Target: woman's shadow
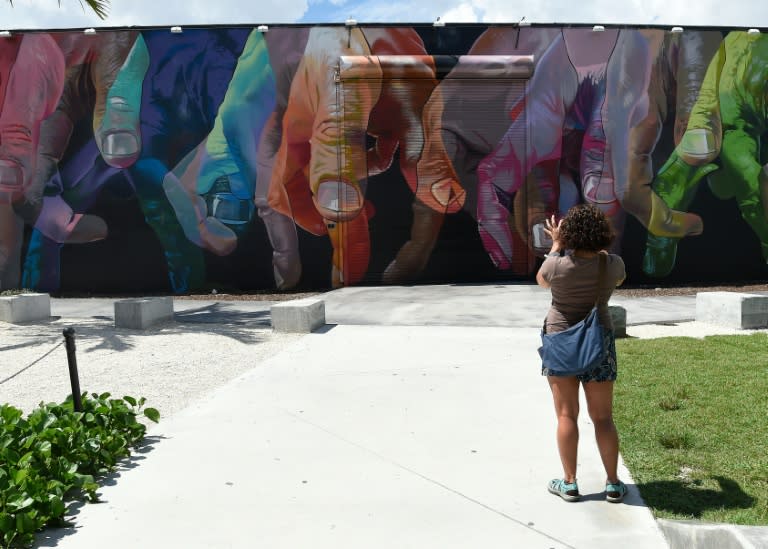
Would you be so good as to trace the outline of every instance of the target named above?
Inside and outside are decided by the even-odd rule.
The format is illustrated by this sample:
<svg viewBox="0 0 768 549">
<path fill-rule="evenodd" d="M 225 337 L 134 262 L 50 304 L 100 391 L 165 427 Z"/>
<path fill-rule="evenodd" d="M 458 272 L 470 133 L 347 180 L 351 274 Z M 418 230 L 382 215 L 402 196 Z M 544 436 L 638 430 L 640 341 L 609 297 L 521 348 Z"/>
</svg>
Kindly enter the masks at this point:
<svg viewBox="0 0 768 549">
<path fill-rule="evenodd" d="M 706 509 L 744 509 L 752 507 L 755 503 L 756 499 L 743 491 L 737 482 L 721 476 L 713 476 L 720 486 L 720 490 L 697 488 L 695 483 L 680 481 L 655 481 L 633 485 L 628 483 L 629 492 L 622 503 L 626 505 L 645 506 L 657 510 L 700 519 Z M 600 501 L 605 499 L 605 492 L 582 494 L 582 501 Z"/>
<path fill-rule="evenodd" d="M 713 476 L 719 485 L 719 490 L 707 488 L 697 488 L 695 483 L 679 481 L 656 481 L 638 484 L 641 495 L 650 508 L 695 518 L 700 518 L 706 510 L 715 509 L 744 509 L 752 507 L 755 503 L 756 499 L 743 491 L 739 484 L 731 479 L 720 476 Z"/>
</svg>

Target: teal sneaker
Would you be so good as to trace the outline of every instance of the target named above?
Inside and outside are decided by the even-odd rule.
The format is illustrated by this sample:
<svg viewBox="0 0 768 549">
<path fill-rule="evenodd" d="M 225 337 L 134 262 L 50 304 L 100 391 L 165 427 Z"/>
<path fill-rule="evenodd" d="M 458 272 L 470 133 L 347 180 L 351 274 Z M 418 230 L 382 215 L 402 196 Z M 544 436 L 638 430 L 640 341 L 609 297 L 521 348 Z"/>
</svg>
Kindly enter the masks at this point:
<svg viewBox="0 0 768 549">
<path fill-rule="evenodd" d="M 607 483 L 605 491 L 606 493 L 606 501 L 613 503 L 618 503 L 622 502 L 628 490 L 626 486 L 622 481 L 618 480 L 617 483 Z"/>
<path fill-rule="evenodd" d="M 579 492 L 577 483 L 575 481 L 572 483 L 568 483 L 561 479 L 554 479 L 549 482 L 548 487 L 549 492 L 560 497 L 564 500 L 570 502 L 578 501 L 581 497 Z"/>
</svg>

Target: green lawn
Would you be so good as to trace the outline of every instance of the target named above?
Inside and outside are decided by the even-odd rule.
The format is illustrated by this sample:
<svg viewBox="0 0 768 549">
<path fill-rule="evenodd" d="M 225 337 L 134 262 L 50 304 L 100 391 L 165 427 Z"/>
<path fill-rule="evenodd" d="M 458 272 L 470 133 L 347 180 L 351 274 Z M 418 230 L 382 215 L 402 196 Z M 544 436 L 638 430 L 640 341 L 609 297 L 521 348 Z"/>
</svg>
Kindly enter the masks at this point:
<svg viewBox="0 0 768 549">
<path fill-rule="evenodd" d="M 619 372 L 615 397 L 615 417 L 621 439 L 622 455 L 645 501 L 657 517 L 684 519 L 689 518 L 749 525 L 768 525 L 768 334 L 758 333 L 749 335 L 713 336 L 704 338 L 625 339 L 617 341 Z"/>
</svg>

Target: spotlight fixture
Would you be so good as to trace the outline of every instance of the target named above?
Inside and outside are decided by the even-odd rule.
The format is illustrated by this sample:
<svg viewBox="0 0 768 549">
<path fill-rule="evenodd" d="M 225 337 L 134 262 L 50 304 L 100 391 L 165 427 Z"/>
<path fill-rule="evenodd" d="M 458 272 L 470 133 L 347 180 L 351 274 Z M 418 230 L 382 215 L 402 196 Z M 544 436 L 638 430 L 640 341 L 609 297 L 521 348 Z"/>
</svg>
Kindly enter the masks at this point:
<svg viewBox="0 0 768 549">
<path fill-rule="evenodd" d="M 262 25 L 264 24 L 257 26 L 257 30 L 262 33 L 264 33 L 268 32 L 269 28 L 267 25 Z"/>
<path fill-rule="evenodd" d="M 183 31 L 182 27 L 180 26 L 173 26 L 170 28 L 170 32 L 176 34 L 182 33 Z"/>
<path fill-rule="evenodd" d="M 93 35 L 91 34 L 96 34 L 96 30 L 93 28 L 87 28 L 83 30 L 84 34 Z"/>
<path fill-rule="evenodd" d="M 437 19 L 433 22 L 433 26 L 436 27 L 443 27 L 445 26 L 445 22 L 443 21 L 441 21 L 441 17 L 437 17 Z"/>
<path fill-rule="evenodd" d="M 751 28 L 746 32 L 749 34 L 760 34 L 761 31 L 759 29 L 755 28 Z"/>
<path fill-rule="evenodd" d="M 592 31 L 595 32 L 603 32 L 605 29 L 606 28 L 602 25 L 594 25 Z"/>
<path fill-rule="evenodd" d="M 350 17 L 345 21 L 345 25 L 349 27 L 355 26 L 357 25 L 357 21 L 354 18 Z"/>
<path fill-rule="evenodd" d="M 4 31 L 0 31 L 0 38 L 7 38 L 11 37 L 11 32 L 7 30 L 2 30 Z"/>
<path fill-rule="evenodd" d="M 684 31 L 683 27 L 678 26 L 674 26 L 671 30 L 672 33 L 681 33 Z"/>
</svg>

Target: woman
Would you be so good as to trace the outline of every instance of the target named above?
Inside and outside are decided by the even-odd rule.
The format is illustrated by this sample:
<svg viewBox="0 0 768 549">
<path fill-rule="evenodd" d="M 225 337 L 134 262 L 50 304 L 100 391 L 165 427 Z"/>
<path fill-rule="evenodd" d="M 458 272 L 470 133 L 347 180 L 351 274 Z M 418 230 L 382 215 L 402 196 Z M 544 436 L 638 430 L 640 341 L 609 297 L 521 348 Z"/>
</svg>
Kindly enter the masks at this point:
<svg viewBox="0 0 768 549">
<path fill-rule="evenodd" d="M 620 256 L 606 253 L 603 287 L 598 290 L 599 256 L 611 243 L 613 236 L 610 224 L 604 213 L 593 205 L 577 205 L 570 209 L 565 218 L 556 222 L 554 215 L 547 220 L 545 229 L 552 239 L 552 246 L 536 276 L 539 285 L 552 290 L 552 304 L 545 321 L 545 332 L 552 333 L 564 330 L 585 318 L 599 297 L 599 315 L 604 331 L 604 343 L 608 351 L 605 359 L 599 366 L 584 374 L 573 376 L 557 376 L 543 364 L 542 375 L 547 376 L 553 397 L 558 421 L 557 442 L 564 473 L 563 478 L 553 479 L 548 486 L 549 491 L 567 501 L 576 501 L 580 499 L 576 476 L 578 438 L 579 386 L 583 386 L 590 416 L 594 424 L 597 443 L 606 473 L 606 500 L 615 503 L 622 501 L 627 491 L 626 485 L 618 479 L 617 472 L 619 448 L 618 437 L 612 416 L 613 385 L 617 374 L 615 340 L 607 303 L 615 287 L 622 283 L 625 277 L 625 266 Z"/>
</svg>

